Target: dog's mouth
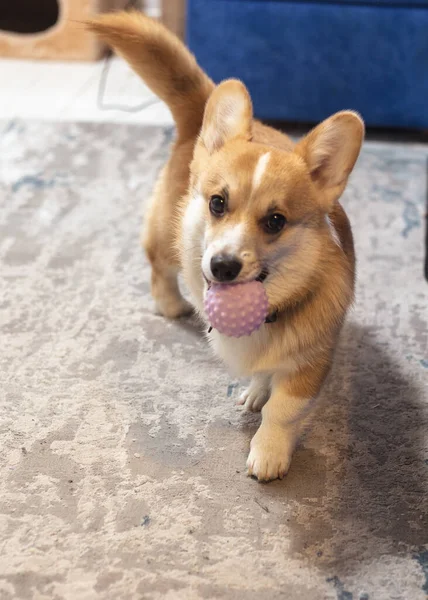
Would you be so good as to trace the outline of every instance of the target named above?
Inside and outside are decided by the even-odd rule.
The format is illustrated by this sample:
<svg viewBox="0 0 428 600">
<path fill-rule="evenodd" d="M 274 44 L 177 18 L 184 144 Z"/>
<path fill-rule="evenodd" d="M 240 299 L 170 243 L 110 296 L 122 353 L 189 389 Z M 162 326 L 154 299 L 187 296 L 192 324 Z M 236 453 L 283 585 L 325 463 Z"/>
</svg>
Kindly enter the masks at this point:
<svg viewBox="0 0 428 600">
<path fill-rule="evenodd" d="M 265 267 L 260 273 L 254 280 L 258 282 L 263 283 L 269 275 L 269 272 Z M 211 286 L 213 284 L 221 284 L 220 282 L 210 281 L 203 273 L 203 277 L 205 281 L 208 288 L 209 290 Z M 226 282 L 229 284 L 240 283 L 244 283 L 246 282 L 232 281 L 230 282 Z"/>
</svg>

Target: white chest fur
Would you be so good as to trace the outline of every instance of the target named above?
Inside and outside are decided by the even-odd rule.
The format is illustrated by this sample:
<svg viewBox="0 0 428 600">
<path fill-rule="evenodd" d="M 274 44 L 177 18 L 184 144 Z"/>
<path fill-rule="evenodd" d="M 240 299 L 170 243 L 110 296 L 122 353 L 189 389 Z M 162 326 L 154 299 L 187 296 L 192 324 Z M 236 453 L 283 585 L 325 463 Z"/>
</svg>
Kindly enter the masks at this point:
<svg viewBox="0 0 428 600">
<path fill-rule="evenodd" d="M 198 310 L 203 314 L 203 303 L 205 283 L 203 278 L 201 265 L 204 248 L 204 201 L 203 197 L 199 195 L 195 195 L 188 204 L 184 214 L 182 225 L 182 235 L 181 258 L 184 279 L 191 294 L 193 303 Z"/>
<path fill-rule="evenodd" d="M 230 370 L 238 376 L 245 376 L 257 373 L 271 373 L 277 371 L 293 372 L 298 366 L 297 357 L 291 358 L 287 353 L 286 333 L 271 330 L 279 326 L 274 323 L 262 325 L 260 329 L 251 335 L 240 338 L 227 337 L 214 330 L 209 335 L 210 342 L 214 351 L 227 365 Z"/>
</svg>

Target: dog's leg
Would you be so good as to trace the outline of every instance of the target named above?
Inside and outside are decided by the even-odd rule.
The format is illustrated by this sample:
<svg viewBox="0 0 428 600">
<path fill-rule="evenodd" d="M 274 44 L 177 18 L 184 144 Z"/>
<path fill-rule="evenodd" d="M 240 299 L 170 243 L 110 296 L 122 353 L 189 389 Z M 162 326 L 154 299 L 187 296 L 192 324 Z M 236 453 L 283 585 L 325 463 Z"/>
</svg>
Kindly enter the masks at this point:
<svg viewBox="0 0 428 600">
<path fill-rule="evenodd" d="M 147 214 L 142 230 L 141 241 L 152 267 L 151 286 L 152 295 L 155 300 L 158 312 L 168 318 L 177 318 L 191 313 L 194 307 L 182 297 L 178 283 L 178 275 L 180 268 L 178 254 L 175 248 L 175 242 L 177 234 L 177 221 L 174 211 L 174 203 L 170 196 L 174 192 L 179 196 L 179 192 L 172 187 L 172 183 L 168 189 L 167 173 L 168 169 L 164 168 L 156 185 L 153 196 L 147 210 Z"/>
<path fill-rule="evenodd" d="M 247 462 L 248 474 L 256 477 L 260 481 L 267 481 L 278 478 L 283 478 L 288 471 L 293 451 L 299 438 L 305 420 L 312 408 L 328 369 L 322 360 L 319 365 L 312 365 L 292 375 L 275 374 L 272 380 L 272 392 L 268 401 L 262 410 L 262 423 L 251 442 L 251 449 Z"/>
<path fill-rule="evenodd" d="M 271 387 L 271 376 L 261 373 L 253 376 L 249 386 L 243 391 L 237 403 L 239 405 L 243 405 L 245 411 L 254 412 L 260 411 L 269 398 Z"/>
<path fill-rule="evenodd" d="M 179 289 L 178 282 L 178 269 L 170 265 L 160 269 L 159 266 L 159 259 L 152 265 L 151 290 L 159 313 L 168 318 L 177 318 L 189 314 L 193 311 L 192 305 L 183 298 Z"/>
<path fill-rule="evenodd" d="M 158 236 L 159 234 L 152 231 L 148 234 L 145 228 L 144 246 L 152 267 L 151 284 L 151 291 L 159 313 L 168 318 L 177 318 L 192 313 L 193 307 L 182 296 L 179 288 L 178 281 L 179 266 L 175 257 L 170 249 L 173 244 L 161 243 Z M 167 238 L 167 231 L 165 231 L 165 241 Z"/>
</svg>

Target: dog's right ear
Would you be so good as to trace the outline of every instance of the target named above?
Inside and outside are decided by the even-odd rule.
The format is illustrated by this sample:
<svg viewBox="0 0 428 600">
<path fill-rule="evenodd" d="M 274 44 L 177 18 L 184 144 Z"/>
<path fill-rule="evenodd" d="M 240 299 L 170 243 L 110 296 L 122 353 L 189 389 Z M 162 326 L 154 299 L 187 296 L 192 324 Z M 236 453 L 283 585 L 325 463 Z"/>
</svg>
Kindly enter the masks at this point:
<svg viewBox="0 0 428 600">
<path fill-rule="evenodd" d="M 316 127 L 296 145 L 295 152 L 304 159 L 308 167 L 310 176 L 314 184 L 319 191 L 321 201 L 326 209 L 330 210 L 333 203 L 340 197 L 344 190 L 349 176 L 359 155 L 364 136 L 364 122 L 358 114 L 352 111 L 341 111 L 327 119 Z"/>
<path fill-rule="evenodd" d="M 230 79 L 223 82 L 215 88 L 206 104 L 200 138 L 209 154 L 216 152 L 229 140 L 239 137 L 249 140 L 251 136 L 253 114 L 251 98 L 245 85 L 239 80 Z"/>
</svg>

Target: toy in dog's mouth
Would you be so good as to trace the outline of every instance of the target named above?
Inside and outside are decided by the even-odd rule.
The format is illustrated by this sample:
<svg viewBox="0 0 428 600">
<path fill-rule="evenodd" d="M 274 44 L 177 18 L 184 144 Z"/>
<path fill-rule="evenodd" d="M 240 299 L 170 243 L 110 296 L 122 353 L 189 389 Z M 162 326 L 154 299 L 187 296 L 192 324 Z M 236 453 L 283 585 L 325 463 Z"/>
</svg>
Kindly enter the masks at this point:
<svg viewBox="0 0 428 600">
<path fill-rule="evenodd" d="M 269 313 L 269 300 L 263 282 L 268 274 L 267 270 L 263 270 L 257 279 L 243 283 L 222 284 L 210 283 L 205 296 L 204 306 L 210 325 L 224 335 L 237 338 L 250 335 L 264 323 Z"/>
</svg>

